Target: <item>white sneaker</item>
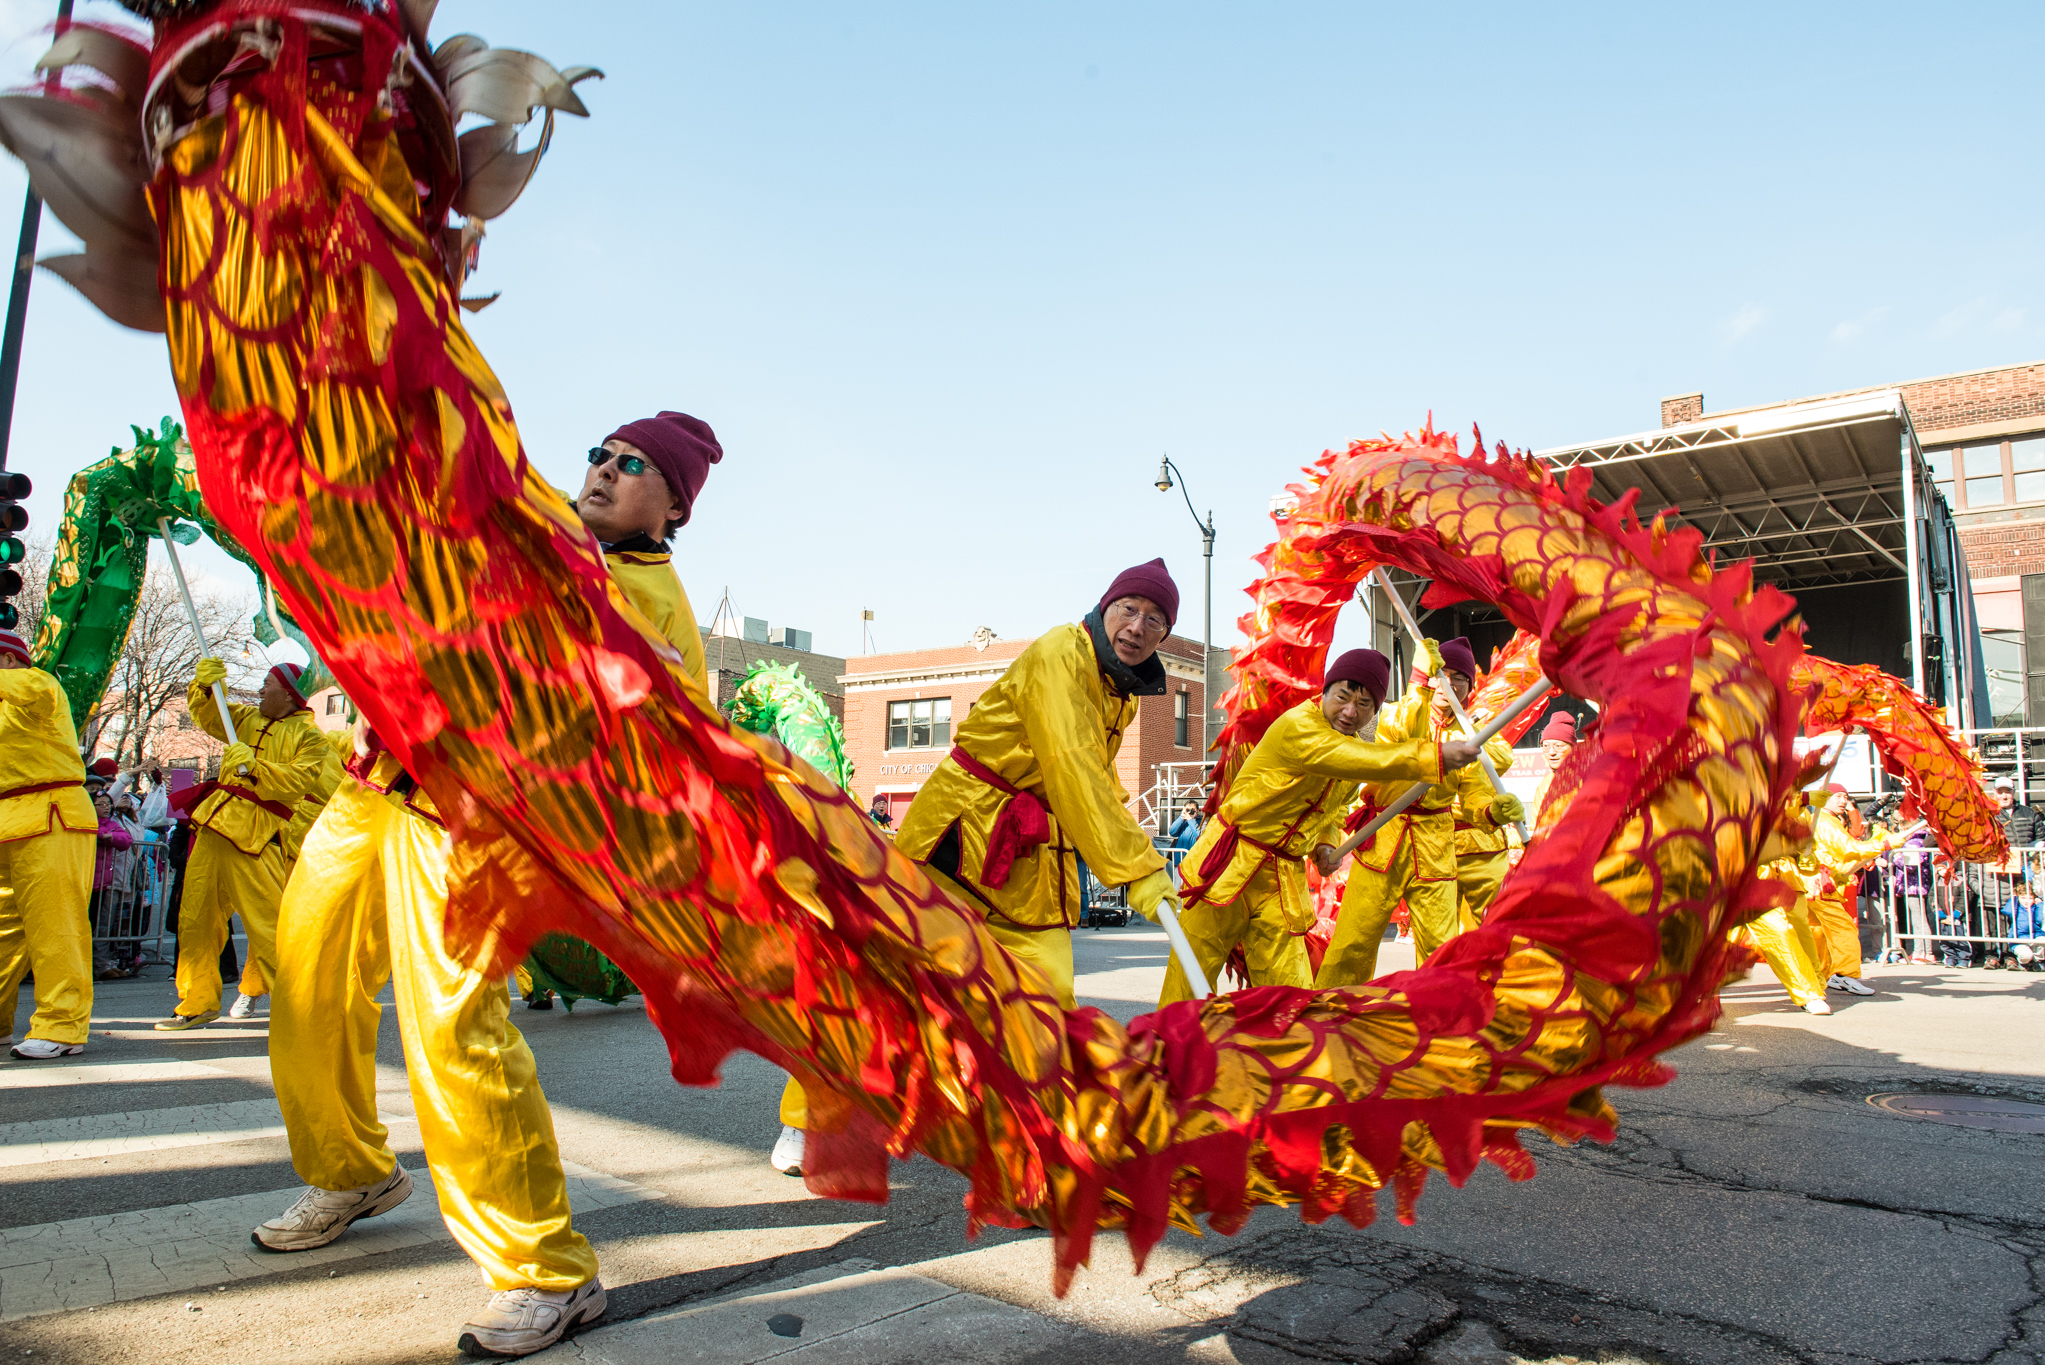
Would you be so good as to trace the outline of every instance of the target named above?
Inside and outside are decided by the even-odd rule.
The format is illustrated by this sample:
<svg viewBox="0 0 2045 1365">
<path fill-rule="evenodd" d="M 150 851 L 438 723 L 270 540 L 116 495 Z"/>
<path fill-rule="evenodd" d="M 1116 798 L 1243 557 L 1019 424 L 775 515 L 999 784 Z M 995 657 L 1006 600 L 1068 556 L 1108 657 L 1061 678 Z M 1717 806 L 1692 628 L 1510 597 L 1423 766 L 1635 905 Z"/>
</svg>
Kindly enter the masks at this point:
<svg viewBox="0 0 2045 1365">
<path fill-rule="evenodd" d="M 785 1175 L 801 1176 L 805 1146 L 805 1130 L 784 1125 L 770 1157 L 770 1163 L 774 1169 Z"/>
<path fill-rule="evenodd" d="M 263 1012 L 265 1008 L 266 995 L 250 996 L 244 993 L 239 995 L 228 1011 L 228 1018 L 237 1020 L 249 1018 Z"/>
<path fill-rule="evenodd" d="M 83 1044 L 66 1045 L 43 1039 L 29 1038 L 20 1044 L 10 1047 L 11 1055 L 22 1060 L 45 1060 L 82 1054 L 85 1049 Z"/>
<path fill-rule="evenodd" d="M 1802 1007 L 1806 1013 L 1814 1015 L 1828 1015 L 1832 1013 L 1832 1008 L 1827 1001 L 1820 999 L 1814 999 Z"/>
<path fill-rule="evenodd" d="M 328 1191 L 309 1186 L 282 1216 L 268 1221 L 251 1233 L 251 1241 L 264 1251 L 293 1252 L 314 1249 L 334 1241 L 355 1221 L 385 1213 L 404 1201 L 412 1191 L 412 1179 L 402 1166 L 395 1168 L 392 1175 L 375 1184 L 346 1191 Z"/>
<path fill-rule="evenodd" d="M 1835 989 L 1839 989 L 1856 995 L 1870 996 L 1876 992 L 1858 978 L 1837 975 L 1833 979 Z"/>
<path fill-rule="evenodd" d="M 545 1291 L 533 1288 L 521 1288 L 495 1293 L 480 1316 L 466 1324 L 458 1340 L 458 1350 L 471 1357 L 517 1357 L 532 1354 L 552 1346 L 566 1334 L 594 1322 L 606 1312 L 607 1296 L 599 1280 L 594 1279 L 570 1291 Z"/>
</svg>

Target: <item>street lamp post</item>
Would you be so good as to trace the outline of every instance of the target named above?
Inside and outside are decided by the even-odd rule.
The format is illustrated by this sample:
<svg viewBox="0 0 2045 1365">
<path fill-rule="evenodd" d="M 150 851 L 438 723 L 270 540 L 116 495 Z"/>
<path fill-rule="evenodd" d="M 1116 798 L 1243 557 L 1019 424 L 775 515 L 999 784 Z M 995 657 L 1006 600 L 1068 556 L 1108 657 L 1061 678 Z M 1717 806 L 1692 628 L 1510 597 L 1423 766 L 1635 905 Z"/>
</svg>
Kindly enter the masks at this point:
<svg viewBox="0 0 2045 1365">
<path fill-rule="evenodd" d="M 1166 455 L 1162 458 L 1155 485 L 1160 492 L 1169 492 L 1175 487 L 1174 474 L 1178 474 L 1182 496 L 1202 536 L 1205 565 L 1204 586 L 1202 674 L 1203 682 L 1202 753 L 1207 752 L 1213 743 L 1212 716 L 1214 702 L 1211 671 L 1212 639 L 1212 566 L 1216 531 L 1211 508 L 1203 524 L 1183 484 L 1183 474 Z"/>
</svg>

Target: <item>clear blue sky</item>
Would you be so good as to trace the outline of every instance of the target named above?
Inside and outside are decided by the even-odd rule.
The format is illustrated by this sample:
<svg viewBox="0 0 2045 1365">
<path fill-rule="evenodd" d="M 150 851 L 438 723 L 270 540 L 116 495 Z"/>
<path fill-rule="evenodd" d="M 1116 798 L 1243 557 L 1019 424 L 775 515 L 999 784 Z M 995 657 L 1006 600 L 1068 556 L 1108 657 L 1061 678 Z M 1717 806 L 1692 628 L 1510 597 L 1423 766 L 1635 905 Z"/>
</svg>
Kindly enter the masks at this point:
<svg viewBox="0 0 2045 1365">
<path fill-rule="evenodd" d="M 622 420 L 673 405 L 709 420 L 728 449 L 678 543 L 678 567 L 704 620 L 728 584 L 739 612 L 811 630 L 820 650 L 855 652 L 864 607 L 884 649 L 956 643 L 981 624 L 1012 638 L 1076 617 L 1125 564 L 1163 553 L 1182 586 L 1181 634 L 1199 634 L 1199 540 L 1181 501 L 1150 486 L 1167 450 L 1218 517 L 1217 640 L 1231 639 L 1272 495 L 1323 447 L 1425 418 L 1536 448 L 1655 427 L 1659 397 L 1702 388 L 1712 409 L 2040 357 L 2040 7 L 1847 6 L 755 5 L 445 0 L 435 27 L 606 69 L 521 203 L 491 229 L 477 288 L 506 292 L 473 326 L 511 392 L 530 455 L 558 483 L 578 478 L 579 454 Z M 35 288 L 14 450 L 37 482 L 36 525 L 54 525 L 62 477 L 173 407 L 161 340 L 120 332 L 46 274 Z M 0 0 L 12 71 L 26 68 L 42 4 Z M 21 176 L 0 167 L 0 232 L 12 232 Z"/>
</svg>

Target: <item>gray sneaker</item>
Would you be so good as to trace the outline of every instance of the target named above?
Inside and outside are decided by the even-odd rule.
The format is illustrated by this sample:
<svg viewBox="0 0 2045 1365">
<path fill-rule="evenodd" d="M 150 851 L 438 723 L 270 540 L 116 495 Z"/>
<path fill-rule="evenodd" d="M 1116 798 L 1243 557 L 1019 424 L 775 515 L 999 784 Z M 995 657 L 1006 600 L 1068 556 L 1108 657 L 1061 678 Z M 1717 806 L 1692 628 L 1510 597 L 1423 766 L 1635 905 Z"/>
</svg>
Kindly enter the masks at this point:
<svg viewBox="0 0 2045 1365">
<path fill-rule="evenodd" d="M 544 1291 L 533 1288 L 521 1288 L 495 1293 L 479 1317 L 466 1324 L 458 1341 L 458 1350 L 472 1357 L 518 1357 L 540 1352 L 602 1316 L 608 1304 L 601 1280 L 594 1279 L 570 1291 Z"/>
<path fill-rule="evenodd" d="M 250 996 L 244 993 L 239 995 L 228 1011 L 228 1018 L 236 1020 L 246 1019 L 265 1012 L 266 995 Z"/>
<path fill-rule="evenodd" d="M 268 1221 L 251 1233 L 251 1240 L 258 1248 L 273 1252 L 298 1252 L 323 1246 L 337 1239 L 354 1221 L 383 1214 L 403 1202 L 412 1191 L 412 1179 L 401 1165 L 388 1177 L 376 1184 L 345 1191 L 329 1191 L 309 1186 L 282 1216 Z"/>
</svg>

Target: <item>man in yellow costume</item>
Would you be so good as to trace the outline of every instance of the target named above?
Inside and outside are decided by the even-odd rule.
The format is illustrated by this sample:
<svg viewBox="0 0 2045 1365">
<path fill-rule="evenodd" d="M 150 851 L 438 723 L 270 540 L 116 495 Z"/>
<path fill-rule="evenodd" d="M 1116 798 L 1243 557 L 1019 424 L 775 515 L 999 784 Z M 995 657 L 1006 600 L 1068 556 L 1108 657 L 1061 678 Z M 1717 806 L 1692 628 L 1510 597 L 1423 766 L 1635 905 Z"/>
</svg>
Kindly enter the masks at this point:
<svg viewBox="0 0 2045 1365">
<path fill-rule="evenodd" d="M 305 838 L 345 774 L 345 762 L 352 753 L 351 736 L 347 730 L 319 731 L 324 744 L 319 774 L 312 788 L 293 807 L 292 819 L 282 832 L 287 879 L 301 852 Z M 252 953 L 240 977 L 237 998 L 228 1011 L 230 1019 L 246 1019 L 261 1013 L 270 985 Z"/>
<path fill-rule="evenodd" d="M 1486 778 L 1477 788 L 1474 802 L 1459 788 L 1452 809 L 1456 870 L 1459 930 L 1465 932 L 1481 925 L 1485 912 L 1497 895 L 1511 863 L 1511 850 L 1521 847 L 1518 831 L 1508 829 L 1512 821 L 1494 821 L 1489 814 L 1495 795 Z M 1505 772 L 1514 763 L 1511 745 L 1501 737 L 1495 737 L 1483 747 L 1496 771 Z M 1472 724 L 1479 726 L 1490 717 L 1484 712 L 1471 712 Z"/>
<path fill-rule="evenodd" d="M 1081 623 L 1059 626 L 1031 643 L 980 698 L 957 731 L 953 747 L 912 801 L 894 841 L 898 849 L 918 861 L 943 889 L 981 914 L 1007 951 L 1042 975 L 1047 1001 L 1074 1008 L 1071 928 L 1078 923 L 1082 900 L 1075 853 L 1104 885 L 1126 885 L 1130 907 L 1155 920 L 1160 902 L 1178 903 L 1166 861 L 1129 811 L 1113 764 L 1143 696 L 1165 694 L 1165 672 L 1155 655 L 1175 620 L 1179 594 L 1161 558 L 1122 572 Z M 800 1174 L 807 1112 L 800 1086 L 791 1079 L 781 1099 L 782 1132 L 770 1159 L 777 1171 Z"/>
<path fill-rule="evenodd" d="M 1828 784 L 1824 804 L 1813 820 L 1814 843 L 1805 863 L 1809 903 L 1818 938 L 1817 962 L 1821 971 L 1829 972 L 1828 988 L 1858 995 L 1872 995 L 1874 990 L 1861 981 L 1861 947 L 1858 931 L 1858 891 L 1861 870 L 1877 857 L 1903 845 L 1903 837 L 1889 832 L 1866 839 L 1856 839 L 1845 824 L 1852 798 L 1843 785 Z"/>
<path fill-rule="evenodd" d="M 1370 845 L 1358 850 L 1349 876 L 1335 933 L 1313 983 L 1317 990 L 1353 985 L 1374 979 L 1379 946 L 1393 910 L 1403 898 L 1408 907 L 1419 965 L 1461 929 L 1454 815 L 1458 800 L 1478 826 L 1495 831 L 1524 815 L 1523 803 L 1509 793 L 1493 792 L 1481 767 L 1470 765 L 1456 769 L 1380 830 Z M 1457 737 L 1457 728 L 1444 689 L 1453 689 L 1458 701 L 1466 700 L 1478 671 L 1469 641 L 1459 638 L 1440 643 L 1421 641 L 1433 687 L 1414 687 L 1379 719 L 1378 742 L 1391 744 L 1414 738 L 1444 741 Z M 1372 784 L 1368 801 L 1379 809 L 1393 804 L 1409 784 Z"/>
<path fill-rule="evenodd" d="M 1763 865 L 1759 875 L 1783 882 L 1797 892 L 1796 902 L 1788 908 L 1773 908 L 1728 932 L 1735 943 L 1743 939 L 1760 955 L 1795 1004 L 1809 1014 L 1824 1016 L 1833 1012 L 1825 997 L 1826 979 L 1817 966 L 1821 951 L 1812 931 L 1809 907 L 1796 859 L 1784 858 Z"/>
<path fill-rule="evenodd" d="M 251 980 L 275 983 L 278 904 L 289 870 L 284 838 L 298 802 L 317 786 L 327 747 L 297 686 L 299 666 L 286 662 L 268 670 L 256 707 L 228 704 L 236 738 L 222 756 L 219 782 L 193 811 L 194 834 L 180 913 L 176 1013 L 155 1025 L 158 1031 L 183 1031 L 219 1018 L 222 984 L 218 957 L 232 916 L 239 914 L 248 937 Z M 186 701 L 195 723 L 218 740 L 228 739 L 211 687 L 226 677 L 225 663 L 210 657 L 199 662 Z"/>
<path fill-rule="evenodd" d="M 1221 967 L 1239 942 L 1244 949 L 1250 984 L 1308 987 L 1313 975 L 1303 937 L 1315 921 L 1306 883 L 1305 858 L 1312 857 L 1323 875 L 1333 875 L 1342 824 L 1362 782 L 1439 782 L 1446 768 L 1472 761 L 1479 746 L 1463 739 L 1410 738 L 1394 744 L 1369 740 L 1390 678 L 1390 662 L 1376 650 L 1358 649 L 1343 654 L 1327 670 L 1320 699 L 1303 701 L 1275 720 L 1240 769 L 1220 807 L 1184 859 L 1181 924 L 1210 982 L 1218 979 Z M 1182 967 L 1175 956 L 1168 967 L 1159 1005 L 1193 998 Z"/>
<path fill-rule="evenodd" d="M 375 1053 L 382 983 L 392 982 L 415 1109 L 443 1217 L 494 1293 L 485 1309 L 463 1328 L 457 1347 L 472 1355 L 520 1356 L 540 1351 L 603 1314 L 607 1305 L 594 1251 L 573 1226 L 558 1147 L 531 1050 L 509 1019 L 510 998 L 503 978 L 480 975 L 448 955 L 443 939 L 449 842 L 436 810 L 396 759 L 362 729 L 355 763 L 311 831 L 285 897 L 270 1045 L 273 1078 L 298 1174 L 310 1185 L 287 1211 L 254 1230 L 251 1240 L 266 1250 L 290 1253 L 327 1245 L 356 1221 L 393 1209 L 411 1193 L 411 1175 L 397 1163 L 375 1108 Z M 660 638 L 694 666 L 691 685 L 702 683 L 702 652 L 693 612 L 661 546 L 688 518 L 720 448 L 708 426 L 684 414 L 667 412 L 622 428 L 594 452 L 577 509 L 607 550 L 661 537 L 615 580 L 631 607 L 666 630 Z"/>
<path fill-rule="evenodd" d="M 0 788 L 0 999 L 9 1008 L 4 1042 L 19 1060 L 48 1060 L 82 1053 L 88 1036 L 93 1000 L 91 928 L 88 912 L 98 819 L 83 786 L 85 772 L 67 698 L 54 676 L 32 666 L 29 647 L 18 633 L 0 629 L 0 752 L 6 756 L 6 784 Z M 12 1044 L 13 1021 L 21 983 L 33 971 L 35 1007 L 24 1042 Z"/>
</svg>

